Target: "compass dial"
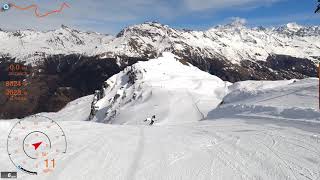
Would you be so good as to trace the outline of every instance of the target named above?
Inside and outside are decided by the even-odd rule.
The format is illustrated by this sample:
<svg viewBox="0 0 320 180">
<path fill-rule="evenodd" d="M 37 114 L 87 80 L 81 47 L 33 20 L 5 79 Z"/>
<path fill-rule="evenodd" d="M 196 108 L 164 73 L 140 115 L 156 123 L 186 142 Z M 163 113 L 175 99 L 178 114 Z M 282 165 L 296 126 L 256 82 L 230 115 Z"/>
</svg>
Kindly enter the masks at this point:
<svg viewBox="0 0 320 180">
<path fill-rule="evenodd" d="M 57 161 L 59 157 L 67 152 L 67 145 L 66 136 L 64 132 L 60 126 L 54 121 L 47 117 L 38 115 L 34 115 L 23 119 L 17 122 L 11 130 L 8 136 L 7 143 L 7 149 L 9 157 L 13 164 L 20 170 L 26 173 L 30 174 L 35 175 L 43 173 L 50 173 L 57 167 L 58 163 Z"/>
</svg>

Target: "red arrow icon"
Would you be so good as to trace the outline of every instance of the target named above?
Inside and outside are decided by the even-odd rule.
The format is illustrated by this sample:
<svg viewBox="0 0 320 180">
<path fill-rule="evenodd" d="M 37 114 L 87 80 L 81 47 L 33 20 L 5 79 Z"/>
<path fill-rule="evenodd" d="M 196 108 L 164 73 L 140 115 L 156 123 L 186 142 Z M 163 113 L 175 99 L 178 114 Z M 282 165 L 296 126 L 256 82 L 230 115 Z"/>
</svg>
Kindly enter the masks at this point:
<svg viewBox="0 0 320 180">
<path fill-rule="evenodd" d="M 40 142 L 32 144 L 34 147 L 36 151 L 42 143 L 43 142 Z"/>
</svg>

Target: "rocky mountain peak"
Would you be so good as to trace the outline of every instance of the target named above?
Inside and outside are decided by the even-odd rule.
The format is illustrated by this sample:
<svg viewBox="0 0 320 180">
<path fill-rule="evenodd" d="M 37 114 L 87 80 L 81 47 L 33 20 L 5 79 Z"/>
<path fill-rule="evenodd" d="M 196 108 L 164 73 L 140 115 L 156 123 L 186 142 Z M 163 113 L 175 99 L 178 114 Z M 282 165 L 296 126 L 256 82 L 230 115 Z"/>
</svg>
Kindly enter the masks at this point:
<svg viewBox="0 0 320 180">
<path fill-rule="evenodd" d="M 169 28 L 169 26 L 161 24 L 157 22 L 146 22 L 141 24 L 135 25 L 133 25 L 123 29 L 120 33 L 118 33 L 116 37 L 129 36 L 153 36 L 162 35 L 162 36 L 166 34 L 166 32 L 171 30 L 171 28 Z"/>
<path fill-rule="evenodd" d="M 219 25 L 211 29 L 229 30 L 233 31 L 236 30 L 246 29 L 247 28 L 246 24 L 247 26 L 247 21 L 245 19 L 239 18 L 232 18 L 230 23 L 225 24 L 223 25 Z"/>
</svg>

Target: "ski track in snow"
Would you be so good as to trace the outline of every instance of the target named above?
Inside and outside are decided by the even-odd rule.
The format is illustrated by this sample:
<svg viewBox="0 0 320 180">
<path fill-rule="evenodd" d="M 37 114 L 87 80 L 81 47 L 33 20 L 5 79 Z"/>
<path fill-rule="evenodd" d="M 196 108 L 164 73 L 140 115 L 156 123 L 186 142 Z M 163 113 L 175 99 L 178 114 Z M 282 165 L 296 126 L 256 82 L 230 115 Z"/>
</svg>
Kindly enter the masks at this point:
<svg viewBox="0 0 320 180">
<path fill-rule="evenodd" d="M 140 133 L 138 142 L 136 151 L 135 152 L 133 155 L 134 159 L 129 168 L 129 172 L 127 174 L 127 180 L 135 179 L 136 172 L 139 167 L 139 163 L 143 154 L 144 146 L 144 141 L 145 137 L 144 135 L 144 131 L 143 127 L 139 127 L 139 131 Z"/>
<path fill-rule="evenodd" d="M 189 96 L 191 97 L 192 103 L 195 108 L 201 116 L 202 118 L 198 121 L 204 120 L 205 119 L 205 115 L 202 113 L 197 104 L 195 101 L 195 100 L 192 94 L 187 90 L 188 91 L 186 91 Z"/>
<path fill-rule="evenodd" d="M 320 144 L 315 142 L 310 138 L 312 134 L 294 128 L 280 127 L 271 124 L 264 126 L 253 124 L 248 124 L 243 120 L 235 120 L 228 119 L 216 121 L 204 121 L 193 123 L 165 126 L 155 126 L 151 127 L 126 125 L 105 125 L 88 122 L 60 122 L 61 126 L 65 129 L 70 143 L 70 148 L 66 156 L 59 159 L 58 167 L 52 175 L 36 178 L 21 174 L 21 179 L 45 179 L 49 180 L 58 179 L 70 180 L 75 179 L 126 179 L 235 179 L 300 179 L 316 179 L 320 174 L 318 170 L 320 159 Z M 8 160 L 3 144 L 1 150 L 1 162 Z M 1 170 L 13 169 L 10 163 L 0 165 Z M 1 134 L 1 141 L 6 139 L 5 134 Z"/>
</svg>

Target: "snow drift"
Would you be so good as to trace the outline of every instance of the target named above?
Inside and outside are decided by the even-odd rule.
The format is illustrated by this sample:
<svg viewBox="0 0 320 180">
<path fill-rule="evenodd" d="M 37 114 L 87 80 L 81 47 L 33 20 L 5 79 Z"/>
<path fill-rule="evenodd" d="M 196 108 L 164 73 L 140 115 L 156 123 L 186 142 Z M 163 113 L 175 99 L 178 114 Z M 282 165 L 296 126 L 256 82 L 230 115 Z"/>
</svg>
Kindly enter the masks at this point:
<svg viewBox="0 0 320 180">
<path fill-rule="evenodd" d="M 239 82 L 229 86 L 229 93 L 224 98 L 219 107 L 210 112 L 208 119 L 212 118 L 213 119 L 222 117 L 224 118 L 229 117 L 236 118 L 239 116 L 248 117 L 257 116 L 266 118 L 272 116 L 278 119 L 286 119 L 306 121 L 311 121 L 315 123 L 320 123 L 320 115 L 318 101 L 318 96 L 316 93 L 318 90 L 318 78 L 308 78 L 310 79 L 298 80 L 268 81 L 249 81 Z"/>
<path fill-rule="evenodd" d="M 193 66 L 185 62 L 180 62 L 178 57 L 170 53 L 164 53 L 162 57 L 145 62 L 140 62 L 126 69 L 120 73 L 115 75 L 105 82 L 104 97 L 95 104 L 97 111 L 94 121 L 116 124 L 140 124 L 147 118 L 156 115 L 157 123 L 165 123 L 190 122 L 199 120 L 204 118 L 209 110 L 208 107 L 214 108 L 220 103 L 226 92 L 227 84 L 217 77 L 204 72 Z"/>
</svg>

